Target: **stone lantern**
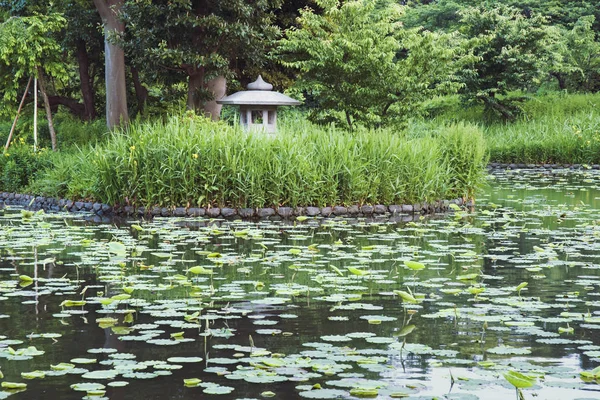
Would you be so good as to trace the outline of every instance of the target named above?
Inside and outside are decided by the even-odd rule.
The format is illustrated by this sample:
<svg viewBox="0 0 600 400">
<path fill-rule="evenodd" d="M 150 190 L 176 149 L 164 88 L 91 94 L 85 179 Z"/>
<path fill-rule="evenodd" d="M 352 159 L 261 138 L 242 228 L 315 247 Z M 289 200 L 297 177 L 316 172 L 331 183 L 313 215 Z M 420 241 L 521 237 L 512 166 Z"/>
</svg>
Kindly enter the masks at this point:
<svg viewBox="0 0 600 400">
<path fill-rule="evenodd" d="M 218 104 L 229 105 L 239 105 L 240 119 L 241 125 L 247 130 L 262 130 L 266 132 L 272 133 L 276 132 L 277 110 L 278 106 L 298 105 L 302 103 L 281 93 L 272 91 L 273 85 L 265 82 L 259 74 L 256 81 L 249 84 L 246 91 L 240 91 L 228 96 L 224 97 L 217 101 Z"/>
</svg>

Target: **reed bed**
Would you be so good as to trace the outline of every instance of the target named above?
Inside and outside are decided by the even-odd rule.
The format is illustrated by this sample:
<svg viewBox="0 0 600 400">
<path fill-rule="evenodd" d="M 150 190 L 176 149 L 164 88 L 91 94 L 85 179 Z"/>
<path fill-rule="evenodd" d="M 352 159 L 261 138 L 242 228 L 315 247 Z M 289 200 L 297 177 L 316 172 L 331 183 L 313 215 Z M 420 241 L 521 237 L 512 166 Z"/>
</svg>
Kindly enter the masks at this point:
<svg viewBox="0 0 600 400">
<path fill-rule="evenodd" d="M 485 179 L 486 152 L 482 132 L 476 127 L 464 124 L 454 125 L 426 137 L 410 138 L 390 130 L 362 130 L 347 132 L 331 127 L 321 127 L 299 120 L 283 125 L 277 135 L 243 131 L 223 123 L 215 123 L 196 117 L 171 117 L 164 121 L 134 123 L 125 131 L 113 134 L 105 143 L 81 150 L 57 163 L 36 186 L 39 192 L 72 198 L 87 198 L 111 204 L 128 204 L 142 206 L 218 206 L 243 207 L 314 206 L 363 204 L 403 204 L 461 197 L 470 198 Z"/>
<path fill-rule="evenodd" d="M 486 128 L 486 140 L 489 148 L 491 161 L 507 163 L 532 163 L 537 164 L 552 163 L 575 164 L 600 164 L 600 111 L 590 110 L 566 116 L 560 115 L 556 116 L 552 114 L 529 121 L 524 120 L 510 125 L 497 125 Z"/>
</svg>

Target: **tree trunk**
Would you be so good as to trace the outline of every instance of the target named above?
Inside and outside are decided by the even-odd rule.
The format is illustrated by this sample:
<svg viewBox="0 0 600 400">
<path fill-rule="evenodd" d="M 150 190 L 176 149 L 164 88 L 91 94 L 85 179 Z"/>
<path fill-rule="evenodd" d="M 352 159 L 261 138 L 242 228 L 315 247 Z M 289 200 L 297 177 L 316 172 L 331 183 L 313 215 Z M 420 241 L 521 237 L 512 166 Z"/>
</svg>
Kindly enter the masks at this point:
<svg viewBox="0 0 600 400">
<path fill-rule="evenodd" d="M 198 71 L 200 72 L 195 72 L 189 75 L 188 85 L 187 102 L 187 109 L 189 110 L 198 111 L 201 105 L 200 92 L 203 86 L 204 80 L 204 75 L 202 71 Z"/>
<path fill-rule="evenodd" d="M 111 44 L 108 39 L 111 34 L 122 34 L 124 31 L 124 24 L 119 18 L 120 9 L 125 0 L 94 0 L 94 3 L 102 19 L 104 25 L 105 45 L 105 73 L 106 95 L 106 110 L 107 126 L 111 129 L 128 122 L 128 117 L 126 93 L 125 70 L 125 62 L 123 49 L 115 44 Z"/>
<path fill-rule="evenodd" d="M 207 82 L 207 89 L 213 94 L 213 99 L 209 101 L 204 104 L 204 112 L 206 116 L 211 118 L 214 121 L 218 121 L 220 118 L 220 113 L 223 106 L 215 102 L 225 96 L 226 92 L 227 84 L 226 78 L 223 76 L 217 76 Z"/>
<path fill-rule="evenodd" d="M 94 93 L 91 79 L 89 73 L 89 60 L 86 47 L 86 41 L 79 39 L 76 44 L 76 52 L 79 69 L 80 83 L 84 106 L 84 119 L 89 121 L 94 119 L 96 115 L 94 103 Z"/>
<path fill-rule="evenodd" d="M 142 85 L 139 78 L 139 74 L 136 68 L 132 66 L 130 68 L 134 85 L 136 95 L 137 103 L 138 110 L 139 114 L 143 114 L 146 103 L 148 96 L 148 89 Z"/>
<path fill-rule="evenodd" d="M 478 96 L 483 102 L 485 107 L 494 111 L 500 114 L 505 121 L 513 122 L 516 118 L 513 111 L 508 107 L 501 103 L 492 95 L 488 96 Z"/>
<path fill-rule="evenodd" d="M 49 100 L 47 94 L 45 90 L 45 80 L 43 71 L 41 67 L 37 67 L 39 87 L 44 101 L 44 105 L 48 122 L 49 131 L 50 133 L 52 150 L 57 152 L 57 144 L 56 135 L 53 124 L 52 117 Z M 35 106 L 37 107 L 37 103 Z"/>
<path fill-rule="evenodd" d="M 560 90 L 564 90 L 567 88 L 566 85 L 566 83 L 563 74 L 562 74 L 558 72 L 551 72 L 550 75 L 556 78 L 558 83 L 559 87 Z"/>
<path fill-rule="evenodd" d="M 352 121 L 350 115 L 348 111 L 345 111 L 346 120 L 350 131 L 354 130 L 353 129 Z"/>
</svg>

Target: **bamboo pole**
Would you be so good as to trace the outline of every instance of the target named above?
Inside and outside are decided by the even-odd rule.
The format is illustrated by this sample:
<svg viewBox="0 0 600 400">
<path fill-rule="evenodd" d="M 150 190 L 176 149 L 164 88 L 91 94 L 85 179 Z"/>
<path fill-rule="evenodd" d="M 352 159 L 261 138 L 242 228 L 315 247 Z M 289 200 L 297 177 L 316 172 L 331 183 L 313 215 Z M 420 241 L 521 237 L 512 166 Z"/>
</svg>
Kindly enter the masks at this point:
<svg viewBox="0 0 600 400">
<path fill-rule="evenodd" d="M 37 150 L 37 77 L 35 77 L 34 80 L 34 142 L 33 149 L 35 153 Z"/>
<path fill-rule="evenodd" d="M 21 100 L 14 120 L 5 146 L 5 152 L 9 148 L 15 128 L 19 118 L 21 110 L 27 95 L 28 90 L 32 79 L 31 75 L 30 77 L 25 90 Z"/>
</svg>

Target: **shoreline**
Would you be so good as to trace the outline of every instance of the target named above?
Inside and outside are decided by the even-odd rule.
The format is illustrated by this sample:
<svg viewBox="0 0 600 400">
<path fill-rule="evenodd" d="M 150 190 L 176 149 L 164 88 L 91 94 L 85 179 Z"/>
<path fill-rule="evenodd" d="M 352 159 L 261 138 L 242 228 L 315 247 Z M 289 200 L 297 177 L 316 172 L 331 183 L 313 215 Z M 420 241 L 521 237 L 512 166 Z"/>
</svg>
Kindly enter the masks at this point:
<svg viewBox="0 0 600 400">
<path fill-rule="evenodd" d="M 425 202 L 413 204 L 389 205 L 367 205 L 312 207 L 283 207 L 245 208 L 213 207 L 209 208 L 197 207 L 155 207 L 113 206 L 97 202 L 75 201 L 71 200 L 17 193 L 0 192 L 0 206 L 20 206 L 26 209 L 58 212 L 65 211 L 76 213 L 92 213 L 101 217 L 199 217 L 252 220 L 279 219 L 294 219 L 301 216 L 312 217 L 340 217 L 344 216 L 361 217 L 408 215 L 422 215 L 439 213 L 448 211 L 451 204 L 469 207 L 475 204 L 471 201 L 464 201 L 463 199 L 441 200 L 429 203 Z"/>
</svg>

